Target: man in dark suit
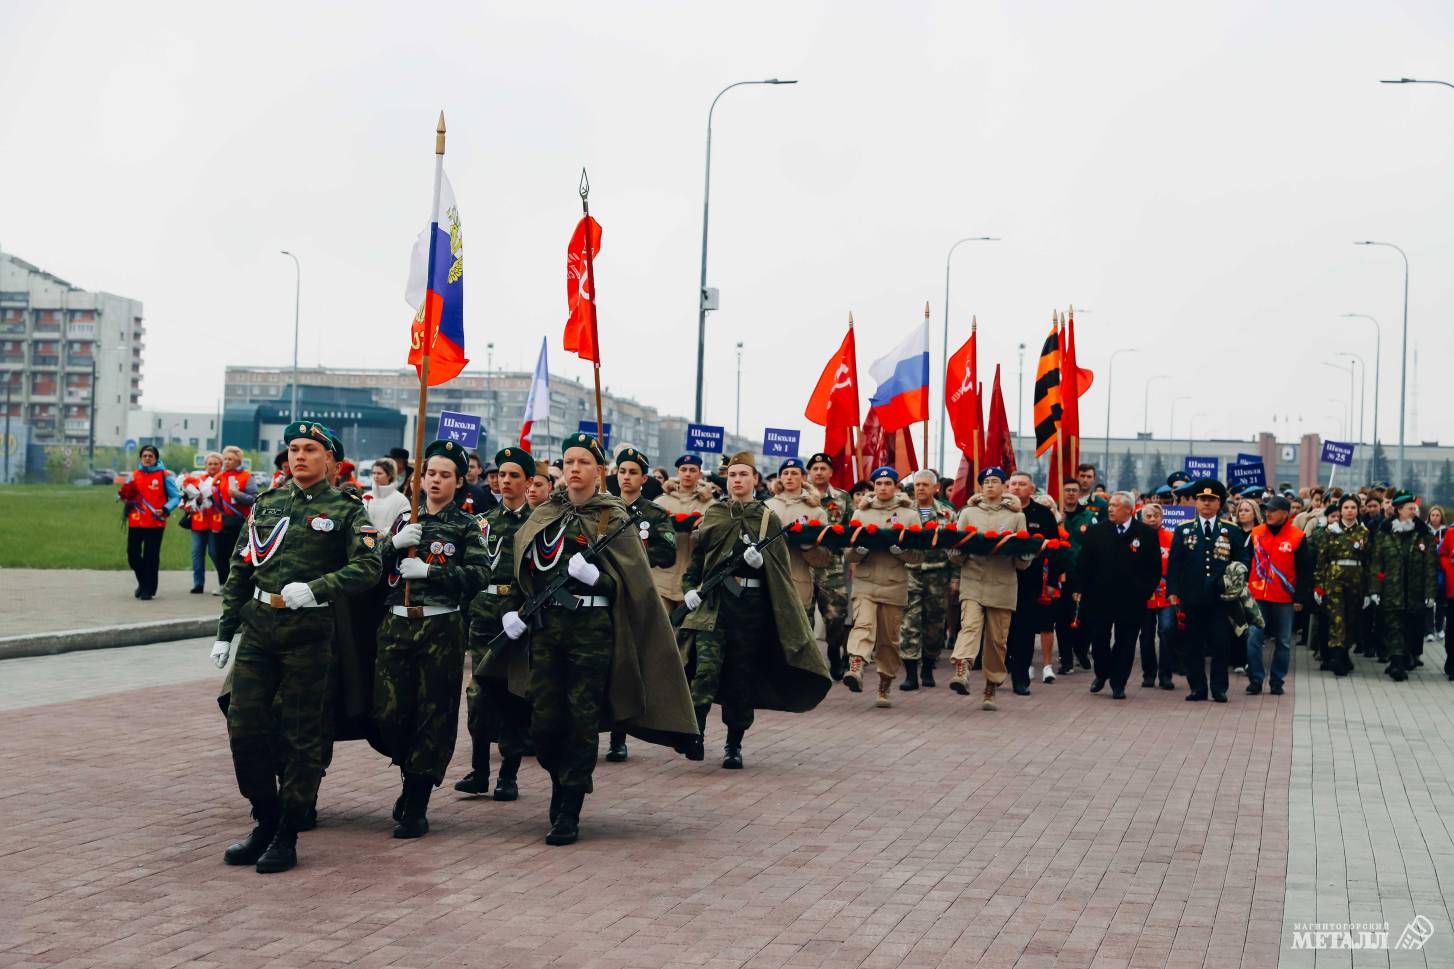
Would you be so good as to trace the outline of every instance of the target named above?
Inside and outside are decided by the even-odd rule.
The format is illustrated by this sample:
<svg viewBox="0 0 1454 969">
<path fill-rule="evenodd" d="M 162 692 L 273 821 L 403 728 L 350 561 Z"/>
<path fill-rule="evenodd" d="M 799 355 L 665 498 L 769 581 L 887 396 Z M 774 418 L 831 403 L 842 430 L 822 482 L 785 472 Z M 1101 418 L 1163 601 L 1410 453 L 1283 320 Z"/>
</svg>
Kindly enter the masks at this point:
<svg viewBox="0 0 1454 969">
<path fill-rule="evenodd" d="M 1227 491 L 1220 481 L 1208 478 L 1197 481 L 1191 489 L 1197 517 L 1178 526 L 1173 533 L 1166 574 L 1168 601 L 1186 616 L 1181 642 L 1189 687 L 1188 701 L 1205 701 L 1208 697 L 1207 659 L 1211 667 L 1210 692 L 1214 702 L 1227 703 L 1230 626 L 1221 601 L 1225 568 L 1233 562 L 1249 563 L 1250 554 L 1245 535 L 1239 527 L 1218 517 Z"/>
<path fill-rule="evenodd" d="M 1078 590 L 1074 596 L 1081 610 L 1082 622 L 1089 622 L 1094 676 L 1090 692 L 1100 692 L 1109 680 L 1113 699 L 1123 699 L 1148 601 L 1161 579 L 1159 538 L 1152 528 L 1134 519 L 1135 499 L 1129 492 L 1118 492 L 1111 497 L 1106 519 L 1095 524 L 1086 532 L 1076 564 Z"/>
</svg>

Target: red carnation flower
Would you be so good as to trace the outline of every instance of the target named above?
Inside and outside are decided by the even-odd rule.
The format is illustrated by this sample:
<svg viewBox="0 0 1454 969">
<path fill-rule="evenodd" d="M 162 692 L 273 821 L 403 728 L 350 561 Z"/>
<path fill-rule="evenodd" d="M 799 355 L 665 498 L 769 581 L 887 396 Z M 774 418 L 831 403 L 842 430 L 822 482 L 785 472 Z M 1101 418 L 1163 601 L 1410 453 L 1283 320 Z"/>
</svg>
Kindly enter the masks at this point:
<svg viewBox="0 0 1454 969">
<path fill-rule="evenodd" d="M 1021 529 L 1014 534 L 1017 539 L 1027 539 L 1030 537 L 1027 530 Z"/>
<path fill-rule="evenodd" d="M 871 523 L 866 526 L 866 531 L 871 535 L 875 534 L 878 530 L 878 525 Z"/>
<path fill-rule="evenodd" d="M 919 532 L 922 530 L 922 526 L 918 523 L 913 523 L 908 526 L 908 531 L 913 532 Z"/>
<path fill-rule="evenodd" d="M 1063 540 L 1068 540 L 1069 536 L 1068 532 L 1065 528 L 1061 527 L 1059 530 L 1059 537 Z"/>
<path fill-rule="evenodd" d="M 999 536 L 999 531 L 991 529 L 984 532 L 983 534 L 985 538 L 990 539 L 997 539 Z"/>
<path fill-rule="evenodd" d="M 971 524 L 967 524 L 964 528 L 964 532 L 969 535 L 973 535 L 978 531 L 977 527 Z"/>
<path fill-rule="evenodd" d="M 677 522 L 684 522 L 688 516 L 686 513 L 676 513 L 674 516 L 674 520 Z"/>
<path fill-rule="evenodd" d="M 854 518 L 849 521 L 849 526 L 857 528 L 863 525 L 859 519 Z"/>
<path fill-rule="evenodd" d="M 927 530 L 934 530 L 939 527 L 937 521 L 933 520 L 929 520 L 923 524 L 923 528 Z M 952 530 L 953 525 L 945 526 Z"/>
<path fill-rule="evenodd" d="M 820 520 L 814 519 L 810 519 L 807 523 L 808 526 L 813 527 L 821 527 L 822 524 Z"/>
<path fill-rule="evenodd" d="M 957 532 L 958 530 L 957 524 L 954 522 L 948 522 L 943 526 L 944 530 L 952 532 Z"/>
<path fill-rule="evenodd" d="M 844 526 L 840 524 L 835 524 L 830 527 L 832 531 L 837 534 L 842 534 L 844 531 Z"/>
<path fill-rule="evenodd" d="M 789 531 L 796 533 L 801 532 L 803 528 L 803 524 L 800 522 L 795 522 L 789 526 Z"/>
</svg>

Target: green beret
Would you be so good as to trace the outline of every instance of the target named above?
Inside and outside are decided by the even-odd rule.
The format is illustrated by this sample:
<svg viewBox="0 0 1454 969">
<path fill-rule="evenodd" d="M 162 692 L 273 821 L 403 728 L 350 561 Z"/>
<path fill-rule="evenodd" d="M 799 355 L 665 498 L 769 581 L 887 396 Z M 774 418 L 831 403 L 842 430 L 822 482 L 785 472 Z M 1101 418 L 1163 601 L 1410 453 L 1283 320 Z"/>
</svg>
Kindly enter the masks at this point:
<svg viewBox="0 0 1454 969">
<path fill-rule="evenodd" d="M 607 464 L 605 455 L 597 439 L 593 436 L 583 432 L 578 432 L 565 436 L 562 442 L 562 456 L 570 449 L 574 447 L 584 448 L 592 453 L 598 464 L 603 465 Z"/>
<path fill-rule="evenodd" d="M 649 472 L 650 468 L 649 463 L 644 454 L 634 448 L 626 447 L 619 452 L 616 458 L 616 463 L 618 467 L 624 462 L 630 461 L 637 464 L 643 474 Z"/>
<path fill-rule="evenodd" d="M 426 447 L 424 454 L 426 466 L 429 459 L 436 456 L 446 457 L 454 463 L 461 478 L 465 476 L 468 466 L 467 450 L 453 441 L 435 440 Z"/>
<path fill-rule="evenodd" d="M 340 436 L 330 428 L 325 428 L 332 439 L 333 443 L 333 453 L 336 461 L 343 461 L 345 458 L 345 451 L 343 443 Z"/>
<path fill-rule="evenodd" d="M 342 447 L 336 436 L 323 425 L 313 421 L 299 421 L 288 424 L 283 433 L 283 444 L 288 444 L 297 439 L 305 439 L 315 441 L 331 453 L 338 459 L 342 459 Z"/>
<path fill-rule="evenodd" d="M 536 466 L 532 454 L 519 446 L 511 446 L 499 450 L 495 456 L 494 464 L 498 467 L 502 467 L 505 463 L 513 463 L 519 466 L 526 478 L 534 477 L 536 470 Z"/>
</svg>

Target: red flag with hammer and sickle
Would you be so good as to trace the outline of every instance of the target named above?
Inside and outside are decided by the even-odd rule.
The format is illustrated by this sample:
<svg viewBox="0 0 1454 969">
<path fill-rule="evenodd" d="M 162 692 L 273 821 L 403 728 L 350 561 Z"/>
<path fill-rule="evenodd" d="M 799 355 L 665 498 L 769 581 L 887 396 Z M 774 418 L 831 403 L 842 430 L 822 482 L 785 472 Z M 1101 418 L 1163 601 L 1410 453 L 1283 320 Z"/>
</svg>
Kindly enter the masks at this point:
<svg viewBox="0 0 1454 969">
<path fill-rule="evenodd" d="M 854 331 L 851 324 L 839 348 L 825 366 L 805 409 L 805 417 L 812 422 L 829 428 L 840 427 L 857 427 L 860 423 Z"/>
<path fill-rule="evenodd" d="M 567 263 L 567 290 L 569 315 L 564 334 L 564 349 L 577 354 L 580 358 L 599 364 L 600 360 L 595 309 L 595 281 L 591 274 L 592 261 L 599 252 L 602 234 L 601 225 L 588 216 L 579 221 L 570 240 Z M 590 234 L 590 252 L 586 252 L 586 236 L 588 223 Z"/>
</svg>

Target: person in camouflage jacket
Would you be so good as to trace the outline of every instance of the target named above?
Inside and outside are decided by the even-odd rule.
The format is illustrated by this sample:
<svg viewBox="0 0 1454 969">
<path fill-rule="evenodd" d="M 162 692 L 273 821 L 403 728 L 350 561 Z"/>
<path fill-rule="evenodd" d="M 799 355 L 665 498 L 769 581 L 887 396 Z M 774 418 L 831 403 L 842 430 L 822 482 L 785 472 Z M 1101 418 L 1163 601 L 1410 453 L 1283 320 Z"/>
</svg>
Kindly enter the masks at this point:
<svg viewBox="0 0 1454 969">
<path fill-rule="evenodd" d="M 388 611 L 379 630 L 374 689 L 374 718 L 393 762 L 401 769 L 402 793 L 395 810 L 394 838 L 417 838 L 428 832 L 427 807 L 433 788 L 442 783 L 455 746 L 465 646 L 465 609 L 489 578 L 488 556 L 478 520 L 454 504 L 455 494 L 467 470 L 467 453 L 457 442 L 433 441 L 425 450 L 421 487 L 423 506 L 414 522 L 402 514 L 382 548 L 383 565 L 389 580 Z"/>
<path fill-rule="evenodd" d="M 836 681 L 841 680 L 847 665 L 847 644 L 849 624 L 848 576 L 842 552 L 832 551 L 829 563 L 813 569 L 813 587 L 812 607 L 822 614 L 825 629 L 827 654 L 831 676 Z M 824 524 L 845 524 L 855 516 L 851 495 L 831 484 L 834 469 L 833 458 L 821 452 L 809 457 L 807 468 L 811 485 L 818 493 L 822 510 L 821 518 Z"/>
<path fill-rule="evenodd" d="M 1369 568 L 1372 551 L 1372 536 L 1359 520 L 1359 503 L 1356 495 L 1347 495 L 1337 504 L 1337 514 L 1318 530 L 1314 542 L 1316 553 L 1313 597 L 1322 612 L 1318 624 L 1327 628 L 1322 667 L 1338 676 L 1346 676 L 1354 669 L 1349 650 L 1360 627 L 1360 617 L 1369 595 Z"/>
<path fill-rule="evenodd" d="M 1418 507 L 1412 495 L 1404 490 L 1392 498 L 1396 516 L 1383 522 L 1374 537 L 1370 599 L 1378 607 L 1389 663 L 1384 672 L 1396 681 L 1405 681 L 1409 670 L 1422 666 L 1424 611 L 1433 605 L 1437 596 L 1437 578 L 1436 541 L 1427 524 L 1418 517 Z"/>
</svg>

